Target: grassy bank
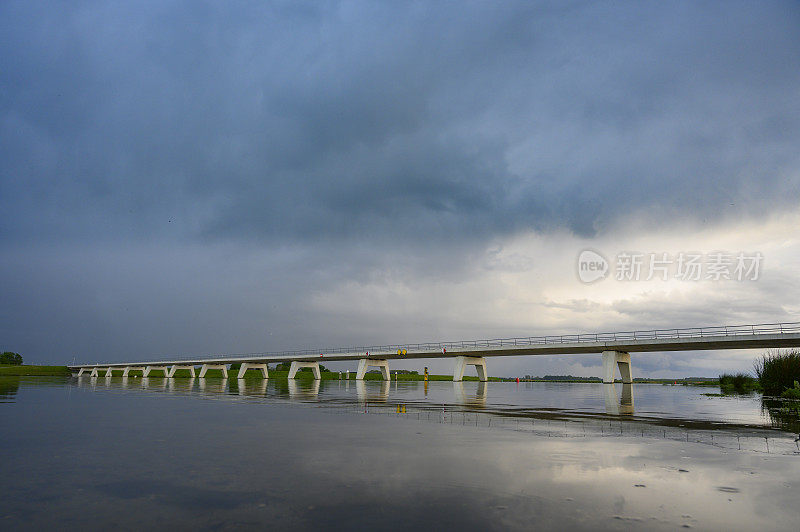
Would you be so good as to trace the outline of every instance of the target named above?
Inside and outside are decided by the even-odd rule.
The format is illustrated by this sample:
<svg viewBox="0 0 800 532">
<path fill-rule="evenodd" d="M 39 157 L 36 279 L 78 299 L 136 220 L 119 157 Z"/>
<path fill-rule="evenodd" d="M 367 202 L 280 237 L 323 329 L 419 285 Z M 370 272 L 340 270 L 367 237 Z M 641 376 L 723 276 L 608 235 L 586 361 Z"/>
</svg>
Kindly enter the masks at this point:
<svg viewBox="0 0 800 532">
<path fill-rule="evenodd" d="M 65 376 L 70 375 L 70 370 L 65 366 L 52 366 L 30 365 L 0 365 L 0 376 Z"/>
</svg>

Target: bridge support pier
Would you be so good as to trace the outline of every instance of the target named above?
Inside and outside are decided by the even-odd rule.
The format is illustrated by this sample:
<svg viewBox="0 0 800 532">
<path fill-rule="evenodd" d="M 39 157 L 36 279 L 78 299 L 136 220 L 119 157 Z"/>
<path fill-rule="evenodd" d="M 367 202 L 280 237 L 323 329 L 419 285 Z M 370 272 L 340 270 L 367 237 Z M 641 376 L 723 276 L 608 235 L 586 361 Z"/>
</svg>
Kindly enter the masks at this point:
<svg viewBox="0 0 800 532">
<path fill-rule="evenodd" d="M 614 383 L 615 371 L 614 367 L 615 363 L 618 367 L 623 383 L 628 384 L 632 383 L 631 358 L 629 353 L 617 351 L 602 351 L 603 369 L 603 383 Z"/>
<path fill-rule="evenodd" d="M 195 371 L 195 365 L 173 365 L 168 371 L 167 375 L 169 378 L 173 378 L 177 370 L 181 369 L 185 369 L 190 371 L 192 379 L 196 376 Z"/>
<path fill-rule="evenodd" d="M 168 377 L 169 371 L 169 367 L 165 366 L 146 366 L 143 371 L 143 377 L 147 378 L 153 370 L 158 370 L 163 371 L 163 377 Z"/>
<path fill-rule="evenodd" d="M 389 381 L 390 379 L 388 360 L 377 360 L 364 358 L 359 360 L 357 371 L 356 380 L 363 380 L 368 367 L 379 367 L 381 371 L 383 380 Z"/>
<path fill-rule="evenodd" d="M 98 377 L 99 373 L 98 374 L 98 369 L 97 367 L 93 367 L 90 374 L 91 377 Z"/>
<path fill-rule="evenodd" d="M 85 372 L 89 372 L 90 371 L 89 368 L 85 368 L 81 367 L 83 368 L 79 368 L 78 375 L 78 377 L 82 376 Z"/>
<path fill-rule="evenodd" d="M 299 369 L 308 367 L 312 369 L 313 374 L 315 380 L 321 380 L 321 374 L 319 366 L 319 363 L 315 361 L 311 362 L 297 361 L 292 361 L 289 369 L 288 379 L 295 379 L 297 373 Z"/>
<path fill-rule="evenodd" d="M 268 379 L 268 367 L 266 363 L 249 363 L 243 362 L 240 367 L 237 378 L 239 379 L 243 379 L 248 369 L 260 369 L 262 373 L 264 379 Z"/>
<path fill-rule="evenodd" d="M 199 376 L 201 378 L 205 378 L 206 373 L 210 369 L 216 369 L 221 370 L 223 374 L 223 378 L 228 379 L 228 368 L 227 364 L 203 364 Z"/>
<path fill-rule="evenodd" d="M 123 377 L 128 377 L 131 370 L 132 371 L 141 371 L 144 373 L 145 368 L 144 367 L 136 366 L 126 366 L 123 370 Z"/>
<path fill-rule="evenodd" d="M 464 372 L 467 365 L 474 365 L 478 374 L 479 379 L 482 383 L 488 381 L 488 376 L 486 368 L 485 358 L 483 357 L 458 356 L 455 360 L 455 365 L 453 377 L 453 382 L 462 382 Z"/>
<path fill-rule="evenodd" d="M 112 368 L 110 367 L 108 367 L 105 372 L 105 377 L 111 377 L 113 376 L 112 372 Z"/>
</svg>

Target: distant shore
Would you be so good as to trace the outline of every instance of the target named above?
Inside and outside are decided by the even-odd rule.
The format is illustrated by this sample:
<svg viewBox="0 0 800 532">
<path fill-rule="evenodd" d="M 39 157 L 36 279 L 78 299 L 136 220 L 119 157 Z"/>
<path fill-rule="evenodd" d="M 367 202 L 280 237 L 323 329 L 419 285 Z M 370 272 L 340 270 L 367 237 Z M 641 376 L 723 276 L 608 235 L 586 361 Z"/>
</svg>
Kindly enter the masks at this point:
<svg viewBox="0 0 800 532">
<path fill-rule="evenodd" d="M 65 366 L 53 366 L 31 365 L 0 365 L 0 376 L 67 376 L 71 374 L 71 371 Z"/>
</svg>

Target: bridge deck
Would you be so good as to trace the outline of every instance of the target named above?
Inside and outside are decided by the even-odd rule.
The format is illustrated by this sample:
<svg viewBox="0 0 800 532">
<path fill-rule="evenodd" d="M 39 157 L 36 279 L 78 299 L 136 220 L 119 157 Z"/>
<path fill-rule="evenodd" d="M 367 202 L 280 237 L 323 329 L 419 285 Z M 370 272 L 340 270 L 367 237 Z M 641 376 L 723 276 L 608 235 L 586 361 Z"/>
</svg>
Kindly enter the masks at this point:
<svg viewBox="0 0 800 532">
<path fill-rule="evenodd" d="M 234 355 L 213 355 L 142 361 L 78 364 L 70 365 L 70 369 L 89 368 L 117 368 L 129 366 L 144 366 L 223 364 L 247 362 L 261 363 L 329 361 L 344 361 L 368 358 L 389 360 L 397 359 L 446 358 L 461 356 L 489 357 L 494 356 L 556 355 L 599 353 L 604 351 L 639 352 L 656 352 L 800 347 L 800 322 L 788 323 L 641 331 L 572 335 L 529 337 L 472 341 L 377 346 L 358 348 L 341 348 L 330 350 Z"/>
</svg>

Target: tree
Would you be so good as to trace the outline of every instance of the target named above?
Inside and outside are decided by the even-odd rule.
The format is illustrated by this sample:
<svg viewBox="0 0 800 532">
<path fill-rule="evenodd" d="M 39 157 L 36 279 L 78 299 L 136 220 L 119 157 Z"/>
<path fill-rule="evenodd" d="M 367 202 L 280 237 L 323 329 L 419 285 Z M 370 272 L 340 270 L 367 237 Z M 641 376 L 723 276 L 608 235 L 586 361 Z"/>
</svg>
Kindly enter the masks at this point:
<svg viewBox="0 0 800 532">
<path fill-rule="evenodd" d="M 12 352 L 3 352 L 0 356 L 0 364 L 15 365 L 22 365 L 23 361 L 22 357 L 20 354 Z"/>
</svg>

